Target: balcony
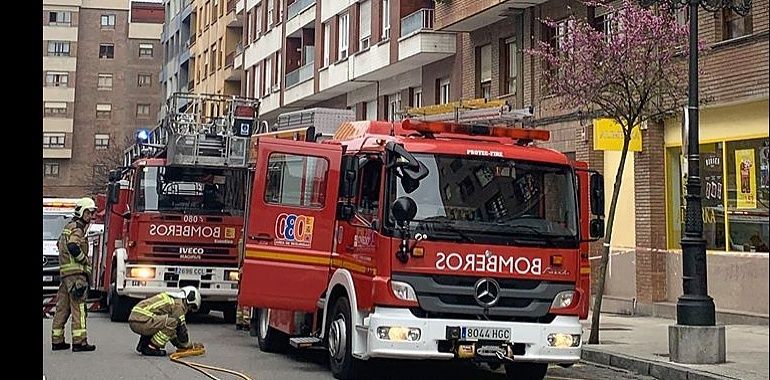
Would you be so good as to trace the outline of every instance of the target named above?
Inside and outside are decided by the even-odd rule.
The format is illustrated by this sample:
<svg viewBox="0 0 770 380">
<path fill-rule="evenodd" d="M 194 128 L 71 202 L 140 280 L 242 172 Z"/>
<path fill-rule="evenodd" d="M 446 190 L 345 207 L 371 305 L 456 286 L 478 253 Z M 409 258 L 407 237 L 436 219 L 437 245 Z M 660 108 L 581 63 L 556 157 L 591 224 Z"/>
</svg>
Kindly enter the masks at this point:
<svg viewBox="0 0 770 380">
<path fill-rule="evenodd" d="M 313 78 L 314 74 L 314 62 L 312 61 L 305 65 L 293 71 L 286 74 L 285 79 L 285 87 L 289 88 L 295 85 L 306 81 Z"/>
<path fill-rule="evenodd" d="M 288 6 L 288 16 L 286 20 L 286 36 L 290 36 L 299 37 L 297 33 L 304 27 L 311 27 L 315 21 L 316 13 L 315 9 L 316 0 L 297 0 L 297 1 Z"/>
<path fill-rule="evenodd" d="M 43 148 L 43 159 L 68 159 L 72 158 L 72 150 L 68 148 Z"/>
<path fill-rule="evenodd" d="M 437 30 L 456 32 L 470 32 L 479 29 L 510 17 L 522 12 L 524 9 L 545 3 L 547 0 L 477 0 L 470 2 L 455 2 L 444 4 L 437 4 L 436 9 L 436 17 L 435 26 Z"/>
<path fill-rule="evenodd" d="M 241 69 L 243 66 L 243 46 L 241 42 L 239 42 L 236 46 L 233 67 L 236 70 Z"/>
<path fill-rule="evenodd" d="M 434 9 L 423 8 L 401 19 L 400 28 L 401 30 L 400 37 L 405 37 L 410 35 L 413 33 L 424 30 L 433 30 L 434 18 Z"/>
<path fill-rule="evenodd" d="M 246 0 L 237 0 L 236 3 L 236 8 L 235 10 L 236 14 L 244 15 L 244 9 L 246 4 Z"/>
<path fill-rule="evenodd" d="M 233 67 L 234 65 L 235 51 L 228 53 L 225 57 L 224 67 L 227 68 Z"/>
<path fill-rule="evenodd" d="M 243 26 L 243 15 L 241 14 L 237 14 L 234 12 L 228 12 L 224 17 L 224 19 L 225 23 L 228 28 L 242 28 Z"/>
<path fill-rule="evenodd" d="M 316 3 L 316 0 L 296 0 L 293 4 L 288 5 L 287 14 L 287 20 L 290 20 L 298 15 Z"/>
</svg>

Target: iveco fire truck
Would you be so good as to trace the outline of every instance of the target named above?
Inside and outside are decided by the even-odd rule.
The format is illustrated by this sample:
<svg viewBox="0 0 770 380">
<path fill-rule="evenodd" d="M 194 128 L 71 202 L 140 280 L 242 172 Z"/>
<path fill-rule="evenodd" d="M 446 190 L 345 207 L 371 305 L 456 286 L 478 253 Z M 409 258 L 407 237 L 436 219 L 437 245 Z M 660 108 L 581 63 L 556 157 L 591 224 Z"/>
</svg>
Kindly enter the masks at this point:
<svg viewBox="0 0 770 380">
<path fill-rule="evenodd" d="M 107 196 L 105 257 L 97 275 L 99 288 L 106 294 L 110 317 L 114 321 L 124 321 L 137 300 L 161 292 L 189 285 L 199 287 L 202 297 L 202 311 L 222 310 L 227 320 L 234 321 L 239 279 L 237 243 L 241 236 L 247 184 L 247 162 L 249 138 L 256 123 L 258 104 L 257 100 L 218 95 L 178 94 L 169 98 L 166 119 L 153 131 L 139 131 L 137 144 L 125 151 L 124 167 L 111 173 Z"/>
<path fill-rule="evenodd" d="M 262 351 L 277 351 L 289 344 L 296 347 L 326 346 L 333 375 L 341 379 L 353 378 L 367 358 L 428 359 L 464 359 L 498 368 L 503 364 L 510 379 L 543 379 L 549 363 L 570 365 L 580 360 L 582 328 L 579 320 L 587 317 L 589 302 L 588 242 L 603 236 L 603 194 L 601 174 L 591 174 L 585 163 L 573 161 L 560 152 L 535 146 L 532 142 L 549 139 L 549 132 L 490 121 L 483 124 L 407 119 L 401 122 L 365 121 L 343 123 L 332 138 L 316 143 L 311 132 L 291 141 L 264 134 L 251 137 L 255 172 L 245 230 L 245 256 L 238 302 L 258 308 L 253 325 Z M 499 110 L 500 118 L 508 119 L 519 110 Z"/>
</svg>

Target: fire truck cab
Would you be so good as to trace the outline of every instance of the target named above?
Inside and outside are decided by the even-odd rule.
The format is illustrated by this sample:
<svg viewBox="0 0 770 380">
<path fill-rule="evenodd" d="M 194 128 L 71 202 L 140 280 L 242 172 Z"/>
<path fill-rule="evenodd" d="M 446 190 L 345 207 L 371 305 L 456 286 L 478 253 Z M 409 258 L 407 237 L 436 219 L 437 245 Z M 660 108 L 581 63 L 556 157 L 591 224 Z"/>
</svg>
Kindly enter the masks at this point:
<svg viewBox="0 0 770 380">
<path fill-rule="evenodd" d="M 364 361 L 371 358 L 427 359 L 466 359 L 496 367 L 504 364 L 511 379 L 543 379 L 549 363 L 569 365 L 580 360 L 582 330 L 580 320 L 587 317 L 590 298 L 588 242 L 604 235 L 602 176 L 590 173 L 585 163 L 569 160 L 563 153 L 531 145 L 534 140 L 548 140 L 549 132 L 543 130 L 411 120 L 401 122 L 365 121 L 343 123 L 332 138 L 323 142 L 279 140 L 270 136 L 252 136 L 255 171 L 245 230 L 245 254 L 238 302 L 257 308 L 253 329 L 262 351 L 277 351 L 287 343 L 297 347 L 326 346 L 333 375 L 341 379 L 353 378 Z"/>
</svg>

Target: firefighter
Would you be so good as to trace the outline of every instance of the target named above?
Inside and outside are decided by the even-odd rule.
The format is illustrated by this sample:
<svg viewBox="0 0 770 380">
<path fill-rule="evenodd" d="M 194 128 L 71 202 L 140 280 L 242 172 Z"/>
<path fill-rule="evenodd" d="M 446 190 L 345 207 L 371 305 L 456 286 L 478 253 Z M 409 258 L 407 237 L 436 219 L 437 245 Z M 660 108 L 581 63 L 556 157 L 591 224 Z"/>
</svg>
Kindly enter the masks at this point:
<svg viewBox="0 0 770 380">
<path fill-rule="evenodd" d="M 135 351 L 148 356 L 166 356 L 164 348 L 169 341 L 178 349 L 188 349 L 194 346 L 190 343 L 185 318 L 187 311 L 194 312 L 200 308 L 201 298 L 199 291 L 193 286 L 187 286 L 176 292 L 163 292 L 139 302 L 132 310 L 128 320 L 130 329 L 141 336 Z M 196 343 L 197 348 L 203 346 Z"/>
<path fill-rule="evenodd" d="M 69 349 L 71 345 L 64 341 L 64 330 L 67 320 L 71 315 L 72 352 L 86 352 L 95 350 L 97 346 L 88 344 L 86 330 L 86 300 L 91 274 L 91 264 L 87 256 L 89 247 L 86 233 L 89 224 L 96 210 L 96 206 L 93 199 L 86 197 L 79 200 L 76 204 L 73 218 L 64 227 L 57 243 L 59 253 L 61 282 L 57 294 L 58 299 L 52 325 L 52 351 Z"/>
</svg>

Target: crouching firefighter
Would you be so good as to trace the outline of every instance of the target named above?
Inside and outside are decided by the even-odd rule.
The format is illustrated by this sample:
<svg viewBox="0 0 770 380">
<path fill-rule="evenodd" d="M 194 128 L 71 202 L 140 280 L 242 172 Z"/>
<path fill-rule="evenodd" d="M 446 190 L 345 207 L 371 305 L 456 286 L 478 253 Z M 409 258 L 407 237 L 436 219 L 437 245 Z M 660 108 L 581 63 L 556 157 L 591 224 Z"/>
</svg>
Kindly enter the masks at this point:
<svg viewBox="0 0 770 380">
<path fill-rule="evenodd" d="M 133 308 L 128 320 L 130 329 L 141 336 L 135 351 L 148 356 L 165 356 L 166 352 L 164 349 L 167 343 L 171 342 L 177 349 L 188 349 L 194 347 L 190 342 L 185 319 L 185 315 L 188 311 L 195 312 L 201 307 L 201 297 L 199 291 L 193 286 L 187 286 L 176 292 L 163 292 L 140 302 Z"/>
<path fill-rule="evenodd" d="M 96 346 L 88 344 L 86 330 L 86 300 L 91 274 L 91 264 L 88 258 L 89 246 L 86 234 L 89 224 L 96 210 L 95 202 L 90 198 L 85 197 L 79 200 L 76 204 L 73 218 L 64 227 L 57 243 L 59 253 L 61 282 L 58 291 L 56 308 L 52 324 L 52 350 L 60 350 L 69 349 L 70 345 L 64 341 L 64 330 L 67 320 L 71 315 L 72 352 L 86 352 L 95 350 Z"/>
</svg>

